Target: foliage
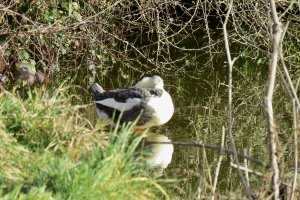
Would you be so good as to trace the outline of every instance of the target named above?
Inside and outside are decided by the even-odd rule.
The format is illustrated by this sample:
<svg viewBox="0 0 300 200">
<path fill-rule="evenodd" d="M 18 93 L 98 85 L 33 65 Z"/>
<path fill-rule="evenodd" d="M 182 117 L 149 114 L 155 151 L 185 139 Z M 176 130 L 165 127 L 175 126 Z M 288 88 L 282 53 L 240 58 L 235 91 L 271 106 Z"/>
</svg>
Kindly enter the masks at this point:
<svg viewBox="0 0 300 200">
<path fill-rule="evenodd" d="M 103 165 L 105 160 L 114 169 L 113 162 L 119 162 L 124 166 L 132 162 L 129 157 L 120 157 L 111 149 L 118 140 L 107 140 L 107 134 L 84 118 L 79 110 L 85 110 L 89 106 L 74 106 L 74 97 L 67 96 L 79 90 L 66 90 L 58 86 L 64 81 L 71 85 L 75 83 L 85 87 L 91 82 L 101 82 L 107 88 L 126 84 L 131 85 L 137 77 L 147 74 L 160 74 L 169 79 L 167 83 L 175 98 L 176 110 L 174 120 L 176 124 L 174 132 L 179 132 L 173 139 L 182 139 L 183 136 L 219 145 L 222 126 L 227 127 L 227 72 L 222 25 L 229 1 L 215 1 L 209 0 L 185 1 L 168 0 L 146 1 L 142 0 L 130 1 L 126 0 L 110 1 L 105 0 L 43 1 L 16 1 L 4 0 L 0 7 L 0 93 L 7 84 L 7 90 L 12 91 L 13 85 L 18 87 L 18 63 L 27 63 L 29 73 L 33 75 L 41 71 L 51 79 L 50 92 L 41 92 L 37 88 L 19 96 L 14 93 L 0 96 L 0 132 L 2 148 L 0 154 L 2 171 L 0 177 L 3 198 L 46 199 L 69 198 L 72 193 L 86 189 L 80 197 L 93 197 L 98 190 L 91 184 L 95 180 L 91 174 L 101 176 L 100 169 L 109 174 L 110 170 Z M 233 129 L 239 151 L 248 148 L 248 153 L 263 160 L 267 160 L 267 138 L 263 102 L 264 88 L 271 44 L 270 4 L 263 0 L 234 0 L 228 23 L 228 37 L 233 57 L 237 58 L 234 67 Z M 183 198 L 190 199 L 210 196 L 213 172 L 219 155 L 198 149 L 187 153 L 183 148 L 179 163 L 188 163 L 182 173 L 169 173 L 185 180 L 172 188 Z M 299 4 L 295 1 L 275 1 L 281 22 L 286 29 L 282 44 L 284 60 L 293 80 L 299 76 L 300 47 L 299 32 Z M 286 173 L 282 173 L 282 179 L 290 182 L 292 175 L 294 148 L 291 135 L 291 104 L 285 95 L 289 91 L 279 73 L 280 81 L 275 90 L 274 109 L 278 125 L 280 154 Z M 151 198 L 159 193 L 164 195 L 163 189 L 154 181 L 134 167 L 132 173 L 123 169 L 116 168 L 122 178 L 122 184 L 126 178 L 139 193 Z M 234 170 L 229 166 L 231 159 L 227 157 L 220 176 L 219 197 L 228 196 L 242 198 L 241 185 Z M 250 176 L 250 182 L 257 193 L 261 192 L 262 199 L 268 195 L 268 183 L 255 176 Z M 82 188 L 68 180 L 72 179 L 85 182 Z M 116 191 L 114 187 L 106 193 L 108 197 Z M 107 180 L 103 180 L 108 189 L 113 187 Z M 166 131 L 171 125 L 161 127 L 159 131 Z M 95 187 L 101 188 L 102 183 L 96 181 Z M 112 174 L 113 184 L 119 180 Z M 86 169 L 87 179 L 83 180 L 84 169 Z M 190 154 L 197 155 L 196 159 L 190 159 Z M 147 185 L 145 193 L 139 190 Z M 85 102 L 91 100 L 82 98 Z M 135 179 L 136 175 L 143 177 Z"/>
<path fill-rule="evenodd" d="M 28 99 L 22 100 L 13 94 L 0 95 L 0 101 L 4 103 L 0 107 L 1 116 L 0 121 L 1 126 L 0 131 L 0 181 L 1 195 L 3 199 L 114 199 L 120 197 L 124 199 L 146 199 L 169 198 L 168 192 L 145 169 L 144 163 L 140 161 L 136 149 L 142 137 L 131 137 L 133 125 L 125 125 L 117 132 L 118 127 L 110 133 L 108 139 L 106 134 L 98 128 L 90 127 L 89 123 L 83 119 L 79 111 L 79 106 L 70 105 L 71 96 L 65 95 L 66 89 L 61 87 L 50 96 L 50 93 L 35 90 L 30 94 Z"/>
<path fill-rule="evenodd" d="M 84 106 L 75 106 L 70 103 L 73 97 L 67 94 L 67 88 L 62 86 L 52 93 L 46 92 L 42 89 L 28 90 L 28 98 L 23 100 L 14 94 L 1 95 L 0 98 L 1 103 L 0 108 L 0 119 L 4 126 L 4 130 L 9 134 L 12 135 L 16 138 L 23 144 L 29 147 L 34 147 L 51 148 L 58 150 L 65 146 L 72 145 L 76 146 L 86 142 L 87 147 L 90 144 L 89 139 L 97 138 L 100 139 L 104 134 L 99 134 L 95 136 L 95 130 L 86 128 L 91 126 L 88 121 L 81 117 L 78 109 L 86 107 Z"/>
</svg>

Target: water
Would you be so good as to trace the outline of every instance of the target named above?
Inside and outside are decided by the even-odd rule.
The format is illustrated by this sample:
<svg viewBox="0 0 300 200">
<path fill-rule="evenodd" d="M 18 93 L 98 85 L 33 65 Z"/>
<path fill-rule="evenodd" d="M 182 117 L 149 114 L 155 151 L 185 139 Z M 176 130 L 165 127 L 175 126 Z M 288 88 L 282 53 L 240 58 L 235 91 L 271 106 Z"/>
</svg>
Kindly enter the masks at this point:
<svg viewBox="0 0 300 200">
<path fill-rule="evenodd" d="M 222 126 L 227 131 L 227 68 L 225 55 L 215 56 L 214 61 L 207 64 L 209 57 L 206 53 L 196 58 L 193 56 L 187 56 L 183 64 L 185 71 L 181 73 L 177 71 L 165 71 L 159 75 L 164 79 L 165 85 L 165 89 L 171 94 L 175 107 L 175 111 L 171 120 L 165 125 L 158 127 L 153 127 L 150 131 L 167 137 L 173 141 L 179 141 L 194 140 L 213 145 L 220 146 L 221 140 Z M 238 59 L 234 66 L 233 81 L 233 114 L 234 118 L 233 125 L 233 131 L 238 151 L 243 152 L 245 148 L 249 155 L 262 159 L 266 159 L 267 145 L 264 119 L 263 98 L 264 86 L 266 78 L 266 64 L 259 65 L 246 59 Z M 194 147 L 175 146 L 172 156 L 172 161 L 165 170 L 165 175 L 172 178 L 183 178 L 187 179 L 186 184 L 194 190 L 198 190 L 199 185 L 203 185 L 207 184 L 211 186 L 215 170 L 220 153 L 215 151 Z M 106 89 L 110 89 L 132 85 L 141 78 L 141 74 L 127 69 L 120 73 L 121 66 L 116 66 L 110 70 L 106 71 L 103 76 L 103 69 L 98 69 L 95 81 L 99 83 Z M 230 168 L 230 162 L 233 161 L 230 156 L 225 156 L 221 166 L 218 184 L 218 188 L 225 191 L 241 185 L 235 169 Z M 78 74 L 75 82 L 85 88 L 88 88 L 88 77 L 81 77 Z M 95 122 L 96 117 L 94 105 L 88 112 L 88 118 Z M 91 97 L 89 93 L 86 93 L 86 102 L 91 102 Z M 230 149 L 230 144 L 226 136 L 225 146 Z M 249 164 L 256 169 L 262 169 L 254 164 Z M 255 178 L 249 180 L 255 182 Z M 146 71 L 154 71 L 156 70 L 143 70 Z"/>
</svg>

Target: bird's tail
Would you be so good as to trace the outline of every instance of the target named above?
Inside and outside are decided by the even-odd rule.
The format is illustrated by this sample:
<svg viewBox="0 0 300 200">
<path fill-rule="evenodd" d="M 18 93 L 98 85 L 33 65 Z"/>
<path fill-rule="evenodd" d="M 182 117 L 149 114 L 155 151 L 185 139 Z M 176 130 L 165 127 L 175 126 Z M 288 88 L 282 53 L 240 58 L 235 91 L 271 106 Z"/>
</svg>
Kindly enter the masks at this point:
<svg viewBox="0 0 300 200">
<path fill-rule="evenodd" d="M 95 83 L 91 85 L 90 89 L 95 101 L 97 101 L 97 100 L 102 97 L 100 97 L 103 92 L 105 92 L 105 91 L 99 84 Z"/>
</svg>

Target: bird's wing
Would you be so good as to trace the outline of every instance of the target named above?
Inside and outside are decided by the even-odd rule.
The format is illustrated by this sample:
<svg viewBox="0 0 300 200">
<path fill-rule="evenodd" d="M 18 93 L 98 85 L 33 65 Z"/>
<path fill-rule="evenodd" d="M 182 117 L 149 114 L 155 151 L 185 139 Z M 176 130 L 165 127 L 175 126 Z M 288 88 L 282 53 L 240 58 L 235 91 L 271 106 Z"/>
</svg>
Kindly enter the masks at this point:
<svg viewBox="0 0 300 200">
<path fill-rule="evenodd" d="M 113 90 L 107 91 L 100 94 L 96 100 L 95 103 L 99 104 L 116 109 L 120 111 L 124 111 L 128 110 L 142 102 L 145 102 L 148 97 L 154 96 L 147 89 L 143 88 L 129 87 L 131 88 L 124 88 Z"/>
<path fill-rule="evenodd" d="M 108 107 L 113 108 L 122 112 L 125 111 L 129 110 L 135 106 L 141 103 L 142 101 L 141 99 L 137 98 L 130 98 L 125 102 L 119 102 L 117 101 L 113 98 L 109 98 L 99 101 L 95 101 L 96 104 L 100 104 Z"/>
</svg>

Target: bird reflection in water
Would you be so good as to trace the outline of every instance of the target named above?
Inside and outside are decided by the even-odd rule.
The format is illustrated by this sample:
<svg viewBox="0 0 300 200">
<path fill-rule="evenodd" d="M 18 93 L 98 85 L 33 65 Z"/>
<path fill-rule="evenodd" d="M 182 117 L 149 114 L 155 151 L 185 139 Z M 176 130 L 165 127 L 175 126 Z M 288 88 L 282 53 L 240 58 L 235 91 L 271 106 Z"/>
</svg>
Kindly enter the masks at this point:
<svg viewBox="0 0 300 200">
<path fill-rule="evenodd" d="M 161 173 L 165 169 L 166 169 L 171 162 L 174 149 L 174 148 L 173 144 L 146 144 L 149 142 L 171 142 L 171 140 L 167 137 L 163 135 L 154 133 L 148 133 L 145 139 L 145 147 L 150 151 L 146 151 L 144 158 L 145 161 L 147 165 L 156 169 L 156 171 L 160 172 Z"/>
</svg>

